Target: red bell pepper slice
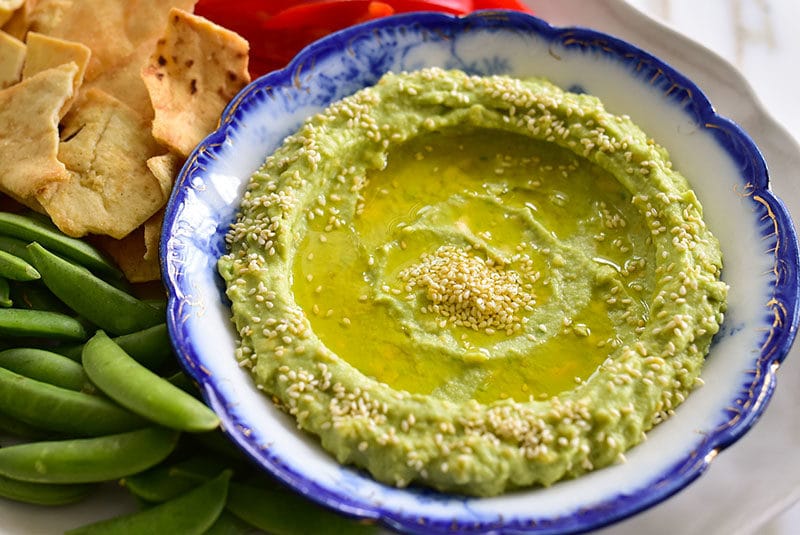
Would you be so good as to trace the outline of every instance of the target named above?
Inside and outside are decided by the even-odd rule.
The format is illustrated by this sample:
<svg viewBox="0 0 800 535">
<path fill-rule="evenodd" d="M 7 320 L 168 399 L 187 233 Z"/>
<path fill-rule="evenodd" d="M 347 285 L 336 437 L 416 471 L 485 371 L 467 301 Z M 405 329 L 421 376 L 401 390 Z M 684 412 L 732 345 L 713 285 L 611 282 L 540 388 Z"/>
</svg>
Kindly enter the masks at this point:
<svg viewBox="0 0 800 535">
<path fill-rule="evenodd" d="M 242 35 L 251 44 L 250 71 L 253 77 L 285 66 L 292 57 L 307 44 L 332 32 L 361 22 L 397 13 L 417 11 L 436 11 L 460 15 L 479 9 L 510 9 L 522 11 L 531 11 L 519 0 L 235 0 L 198 0 L 195 12 Z"/>
<path fill-rule="evenodd" d="M 364 21 L 393 14 L 395 10 L 385 2 L 369 0 L 321 0 L 319 1 L 297 4 L 281 11 L 268 19 L 262 27 L 266 30 L 282 30 L 306 28 L 337 30 Z"/>
<path fill-rule="evenodd" d="M 473 0 L 473 10 L 490 9 L 507 9 L 520 11 L 531 12 L 530 8 L 522 2 L 518 0 Z"/>
</svg>

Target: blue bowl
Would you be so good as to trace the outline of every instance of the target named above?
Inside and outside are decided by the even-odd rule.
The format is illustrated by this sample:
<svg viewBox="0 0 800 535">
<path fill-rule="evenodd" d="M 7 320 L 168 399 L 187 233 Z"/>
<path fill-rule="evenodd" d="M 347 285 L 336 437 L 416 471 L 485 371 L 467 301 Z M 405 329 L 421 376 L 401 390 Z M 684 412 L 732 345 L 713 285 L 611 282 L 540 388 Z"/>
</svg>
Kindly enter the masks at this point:
<svg viewBox="0 0 800 535">
<path fill-rule="evenodd" d="M 798 319 L 798 241 L 785 206 L 770 192 L 766 164 L 753 142 L 738 126 L 717 114 L 698 86 L 661 60 L 620 39 L 585 28 L 556 28 L 532 16 L 515 12 L 487 11 L 460 18 L 428 12 L 384 18 L 338 32 L 307 47 L 284 69 L 266 75 L 247 86 L 225 109 L 219 128 L 195 149 L 182 171 L 166 212 L 161 248 L 162 273 L 169 293 L 168 326 L 179 358 L 223 422 L 227 435 L 262 467 L 307 497 L 349 515 L 379 521 L 391 528 L 414 533 L 576 533 L 615 522 L 662 501 L 700 476 L 717 453 L 743 436 L 763 412 L 775 386 L 775 371 L 794 340 Z M 216 261 L 225 251 L 224 237 L 237 212 L 238 200 L 250 176 L 303 120 L 329 104 L 375 82 L 387 71 L 413 70 L 430 66 L 461 69 L 470 73 L 546 77 L 562 87 L 597 95 L 611 112 L 628 115 L 669 151 L 676 167 L 687 177 L 704 207 L 707 224 L 720 241 L 725 260 L 724 279 L 730 286 L 729 305 L 722 331 L 716 337 L 702 374 L 706 386 L 692 393 L 671 418 L 648 433 L 648 440 L 628 452 L 626 462 L 544 488 L 530 488 L 491 498 L 473 498 L 416 488 L 398 489 L 377 482 L 361 471 L 339 464 L 256 389 L 234 358 L 235 333 Z"/>
</svg>

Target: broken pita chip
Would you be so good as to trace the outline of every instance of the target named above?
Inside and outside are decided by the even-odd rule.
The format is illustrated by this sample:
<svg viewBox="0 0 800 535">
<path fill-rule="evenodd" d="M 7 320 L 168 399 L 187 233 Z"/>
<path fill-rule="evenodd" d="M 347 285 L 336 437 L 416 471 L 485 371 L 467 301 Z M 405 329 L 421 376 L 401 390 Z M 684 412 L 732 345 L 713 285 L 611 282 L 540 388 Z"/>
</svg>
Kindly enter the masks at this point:
<svg viewBox="0 0 800 535">
<path fill-rule="evenodd" d="M 45 187 L 68 180 L 69 174 L 57 157 L 59 144 L 59 112 L 67 101 L 73 96 L 73 82 L 78 68 L 73 62 L 56 68 L 44 71 L 0 92 L 0 190 L 20 202 L 34 208 L 40 208 L 35 198 Z"/>
<path fill-rule="evenodd" d="M 23 6 L 25 0 L 0 0 L 0 27 L 4 25 L 8 20 L 12 18 L 16 11 Z"/>
<path fill-rule="evenodd" d="M 145 261 L 151 262 L 153 261 L 158 262 L 159 258 L 159 251 L 161 232 L 163 224 L 164 209 L 162 209 L 145 222 L 143 226 L 145 253 L 143 257 Z"/>
<path fill-rule="evenodd" d="M 37 198 L 54 223 L 66 234 L 77 237 L 90 233 L 105 234 L 120 239 L 138 227 L 164 205 L 166 200 L 159 182 L 147 167 L 147 160 L 163 151 L 148 132 L 148 121 L 114 97 L 97 90 L 85 91 L 79 106 L 69 111 L 62 123 L 62 141 L 57 155 L 69 172 L 69 178 L 40 192 Z"/>
<path fill-rule="evenodd" d="M 0 89 L 4 89 L 20 81 L 26 52 L 26 45 L 14 37 L 4 32 L 0 31 Z"/>
<path fill-rule="evenodd" d="M 73 62 L 79 67 L 73 83 L 75 93 L 72 100 L 68 101 L 61 111 L 61 117 L 67 111 L 77 96 L 77 92 L 83 81 L 85 71 L 91 55 L 91 49 L 80 43 L 47 36 L 36 32 L 28 32 L 27 37 L 27 52 L 22 75 L 23 79 L 28 78 L 40 72 L 66 63 Z"/>
<path fill-rule="evenodd" d="M 37 0 L 23 0 L 18 8 L 12 13 L 10 17 L 2 26 L 2 30 L 13 36 L 23 42 L 28 30 L 29 21 L 29 17 L 34 5 Z M 19 3 L 12 0 L 11 4 Z"/>
<path fill-rule="evenodd" d="M 154 281 L 160 279 L 160 268 L 157 253 L 154 258 L 145 259 L 146 252 L 145 235 L 145 226 L 141 226 L 122 239 L 118 240 L 107 236 L 101 236 L 93 237 L 92 242 L 108 254 L 116 263 L 123 272 L 128 281 L 135 283 Z"/>
<path fill-rule="evenodd" d="M 154 157 L 147 160 L 147 166 L 153 174 L 158 180 L 164 194 L 165 198 L 169 198 L 175 179 L 180 171 L 185 159 L 173 153 L 168 153 L 163 155 Z"/>
<path fill-rule="evenodd" d="M 27 78 L 41 71 L 58 66 L 65 63 L 74 62 L 78 67 L 75 87 L 76 91 L 82 81 L 91 55 L 90 49 L 81 43 L 74 41 L 69 41 L 49 36 L 36 32 L 29 32 L 26 39 L 27 49 L 27 54 L 23 71 L 23 78 Z"/>
<path fill-rule="evenodd" d="M 159 40 L 149 62 L 142 71 L 142 77 L 147 87 L 155 113 L 153 124 L 153 135 L 159 142 L 186 157 L 196 145 L 217 126 L 222 111 L 232 97 L 249 82 L 248 63 L 249 44 L 242 37 L 205 19 L 177 9 L 172 9 L 163 38 Z"/>
</svg>

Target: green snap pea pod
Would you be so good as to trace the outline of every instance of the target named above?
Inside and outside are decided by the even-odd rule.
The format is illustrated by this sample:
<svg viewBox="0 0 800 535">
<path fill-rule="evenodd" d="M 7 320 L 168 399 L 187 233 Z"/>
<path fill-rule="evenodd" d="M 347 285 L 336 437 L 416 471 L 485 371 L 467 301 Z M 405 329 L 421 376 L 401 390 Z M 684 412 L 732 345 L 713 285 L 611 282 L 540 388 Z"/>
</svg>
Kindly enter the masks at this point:
<svg viewBox="0 0 800 535">
<path fill-rule="evenodd" d="M 0 250 L 4 251 L 20 258 L 30 263 L 30 256 L 27 250 L 27 246 L 30 242 L 25 241 L 3 235 L 0 235 Z"/>
<path fill-rule="evenodd" d="M 67 340 L 84 340 L 89 336 L 83 323 L 74 317 L 62 313 L 40 310 L 34 310 L 10 308 L 1 308 L 0 313 L 0 335 L 18 337 L 34 337 Z"/>
<path fill-rule="evenodd" d="M 374 525 L 363 523 L 341 516 L 310 501 L 297 494 L 281 489 L 268 489 L 235 483 L 231 483 L 228 496 L 227 509 L 245 522 L 274 535 L 294 535 L 300 533 L 333 533 L 345 535 L 356 534 L 377 534 L 379 529 Z"/>
<path fill-rule="evenodd" d="M 123 484 L 131 493 L 140 498 L 149 502 L 163 502 L 174 498 L 197 486 L 201 482 L 218 474 L 229 467 L 224 461 L 203 455 L 198 455 L 170 465 L 161 464 L 141 473 L 133 475 L 124 479 Z"/>
<path fill-rule="evenodd" d="M 177 533 L 183 535 L 201 535 L 214 524 L 224 508 L 231 474 L 229 470 L 198 487 L 174 499 L 136 513 L 109 519 L 68 531 L 66 535 L 121 535 L 128 534 L 135 535 L 147 533 Z"/>
<path fill-rule="evenodd" d="M 8 279 L 22 281 L 29 281 L 39 279 L 40 275 L 38 271 L 26 261 L 21 258 L 0 249 L 0 275 Z"/>
<path fill-rule="evenodd" d="M 5 277 L 0 277 L 0 307 L 9 307 L 13 306 L 13 301 L 10 295 L 10 286 L 8 281 Z"/>
<path fill-rule="evenodd" d="M 227 461 L 232 463 L 249 462 L 249 458 L 239 449 L 234 445 L 228 437 L 224 435 L 222 431 L 218 430 L 213 432 L 195 434 L 191 436 L 193 444 L 199 446 L 204 450 L 215 455 L 223 456 Z"/>
<path fill-rule="evenodd" d="M 124 407 L 152 421 L 174 429 L 197 432 L 215 429 L 219 424 L 219 420 L 215 413 L 200 401 L 149 370 L 134 360 L 103 332 L 99 331 L 84 346 L 82 357 L 84 369 L 92 382 L 103 392 Z"/>
<path fill-rule="evenodd" d="M 62 258 L 47 250 L 38 243 L 32 243 L 28 248 L 35 266 L 39 271 L 46 286 L 61 300 L 76 312 L 101 328 L 117 335 L 130 333 L 160 324 L 164 321 L 163 315 L 157 309 L 119 289 L 93 274 L 87 269 Z"/>
<path fill-rule="evenodd" d="M 272 480 L 260 478 L 257 482 L 244 484 L 231 481 L 226 508 L 243 521 L 271 534 L 278 535 L 294 535 L 300 533 L 334 533 L 346 535 L 374 534 L 379 531 L 376 526 L 347 518 L 320 506 L 303 497 L 275 484 Z M 171 477 L 182 477 L 189 480 L 203 481 L 208 478 L 202 466 L 191 463 L 178 463 L 170 471 Z"/>
<path fill-rule="evenodd" d="M 44 483 L 88 483 L 119 479 L 147 469 L 164 460 L 174 449 L 178 439 L 178 432 L 159 427 L 151 427 L 128 432 L 89 438 L 34 442 L 0 448 L 0 475 L 24 481 Z"/>
<path fill-rule="evenodd" d="M 116 278 L 123 278 L 121 272 L 97 249 L 84 241 L 66 236 L 55 227 L 48 223 L 21 215 L 4 212 L 0 212 L 0 234 L 30 242 L 37 242 L 51 250 L 75 261 L 91 269 L 110 274 Z"/>
<path fill-rule="evenodd" d="M 194 382 L 185 374 L 181 370 L 166 378 L 168 382 L 179 388 L 183 391 L 195 397 L 199 396 L 198 390 Z"/>
<path fill-rule="evenodd" d="M 261 533 L 261 531 L 243 521 L 226 510 L 224 510 L 217 519 L 217 521 L 206 531 L 204 535 L 252 535 L 256 533 Z"/>
<path fill-rule="evenodd" d="M 39 280 L 25 283 L 10 281 L 11 291 L 11 296 L 18 308 L 58 312 L 69 315 L 73 315 L 73 312 L 62 302 Z"/>
<path fill-rule="evenodd" d="M 0 412 L 0 434 L 5 434 L 20 438 L 33 439 L 40 439 L 46 437 L 47 433 L 28 424 L 17 419 Z"/>
<path fill-rule="evenodd" d="M 152 307 L 160 311 L 164 316 L 166 313 L 167 305 L 167 301 L 164 299 L 143 299 L 143 301 Z"/>
<path fill-rule="evenodd" d="M 32 379 L 0 367 L 0 411 L 10 416 L 40 429 L 78 436 L 95 436 L 142 428 L 148 424 L 145 420 L 105 398 L 63 388 Z"/>
<path fill-rule="evenodd" d="M 172 348 L 166 324 L 161 324 L 128 334 L 112 338 L 123 350 L 135 360 L 150 370 L 156 370 L 163 366 L 173 355 Z M 83 344 L 57 348 L 56 351 L 73 360 L 80 361 Z"/>
<path fill-rule="evenodd" d="M 32 379 L 71 390 L 79 391 L 92 389 L 81 365 L 66 357 L 46 350 L 33 348 L 13 348 L 0 351 L 0 367 Z"/>
<path fill-rule="evenodd" d="M 79 501 L 86 497 L 93 489 L 95 485 L 85 484 L 50 484 L 26 482 L 0 476 L 0 497 L 26 503 L 51 506 L 71 504 Z"/>
</svg>

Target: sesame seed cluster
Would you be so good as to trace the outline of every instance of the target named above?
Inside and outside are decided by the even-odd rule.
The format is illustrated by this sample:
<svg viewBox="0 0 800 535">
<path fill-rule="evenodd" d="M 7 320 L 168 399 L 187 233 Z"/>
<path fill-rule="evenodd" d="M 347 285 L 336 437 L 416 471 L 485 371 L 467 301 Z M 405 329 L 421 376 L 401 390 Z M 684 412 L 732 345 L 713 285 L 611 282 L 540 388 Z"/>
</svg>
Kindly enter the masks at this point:
<svg viewBox="0 0 800 535">
<path fill-rule="evenodd" d="M 400 273 L 400 279 L 406 283 L 405 291 L 412 294 L 415 286 L 423 288 L 430 302 L 429 309 L 451 324 L 492 333 L 497 330 L 512 334 L 522 329 L 522 320 L 517 311 L 531 309 L 535 302 L 535 296 L 524 290 L 521 278 L 517 272 L 496 265 L 491 259 L 487 260 L 456 246 L 447 245 L 439 247 L 433 254 L 424 254 L 420 262 Z"/>
<path fill-rule="evenodd" d="M 340 101 L 309 120 L 266 161 L 251 181 L 227 238 L 231 252 L 219 260 L 239 337 L 236 358 L 252 372 L 255 383 L 297 422 L 298 427 L 317 436 L 338 461 L 365 468 L 378 480 L 398 486 L 420 483 L 444 491 L 487 496 L 534 484 L 545 485 L 623 460 L 624 452 L 644 439 L 646 430 L 668 418 L 699 383 L 703 359 L 723 317 L 727 288 L 720 278 L 722 263 L 718 244 L 703 222 L 701 207 L 684 178 L 673 170 L 665 152 L 627 117 L 609 114 L 595 97 L 568 93 L 544 80 L 470 76 L 462 72 L 433 68 L 386 76 L 377 84 Z M 620 266 L 593 268 L 605 315 L 630 328 L 604 344 L 609 355 L 592 376 L 571 389 L 546 399 L 453 402 L 447 399 L 400 390 L 364 374 L 323 343 L 308 318 L 337 314 L 333 310 L 306 311 L 295 302 L 293 268 L 300 242 L 311 239 L 335 245 L 356 218 L 366 215 L 370 170 L 383 168 L 390 147 L 455 124 L 512 132 L 564 148 L 607 171 L 631 194 L 631 203 L 643 221 L 649 259 L 634 257 Z M 463 247 L 445 243 L 399 274 L 403 292 L 422 292 L 428 303 L 425 313 L 434 315 L 448 327 L 514 334 L 536 328 L 525 323 L 542 303 L 514 270 Z M 626 253 L 634 245 L 615 236 L 631 225 L 608 205 L 598 207 L 602 228 L 589 238 L 599 247 Z M 591 258 L 563 256 L 555 249 L 547 256 L 556 273 L 563 267 L 565 275 L 549 284 L 565 285 L 595 264 Z M 556 319 L 559 330 L 588 338 L 590 330 L 568 314 Z M 630 294 L 646 301 L 646 312 L 640 312 Z M 644 273 L 633 288 L 626 277 Z"/>
</svg>

